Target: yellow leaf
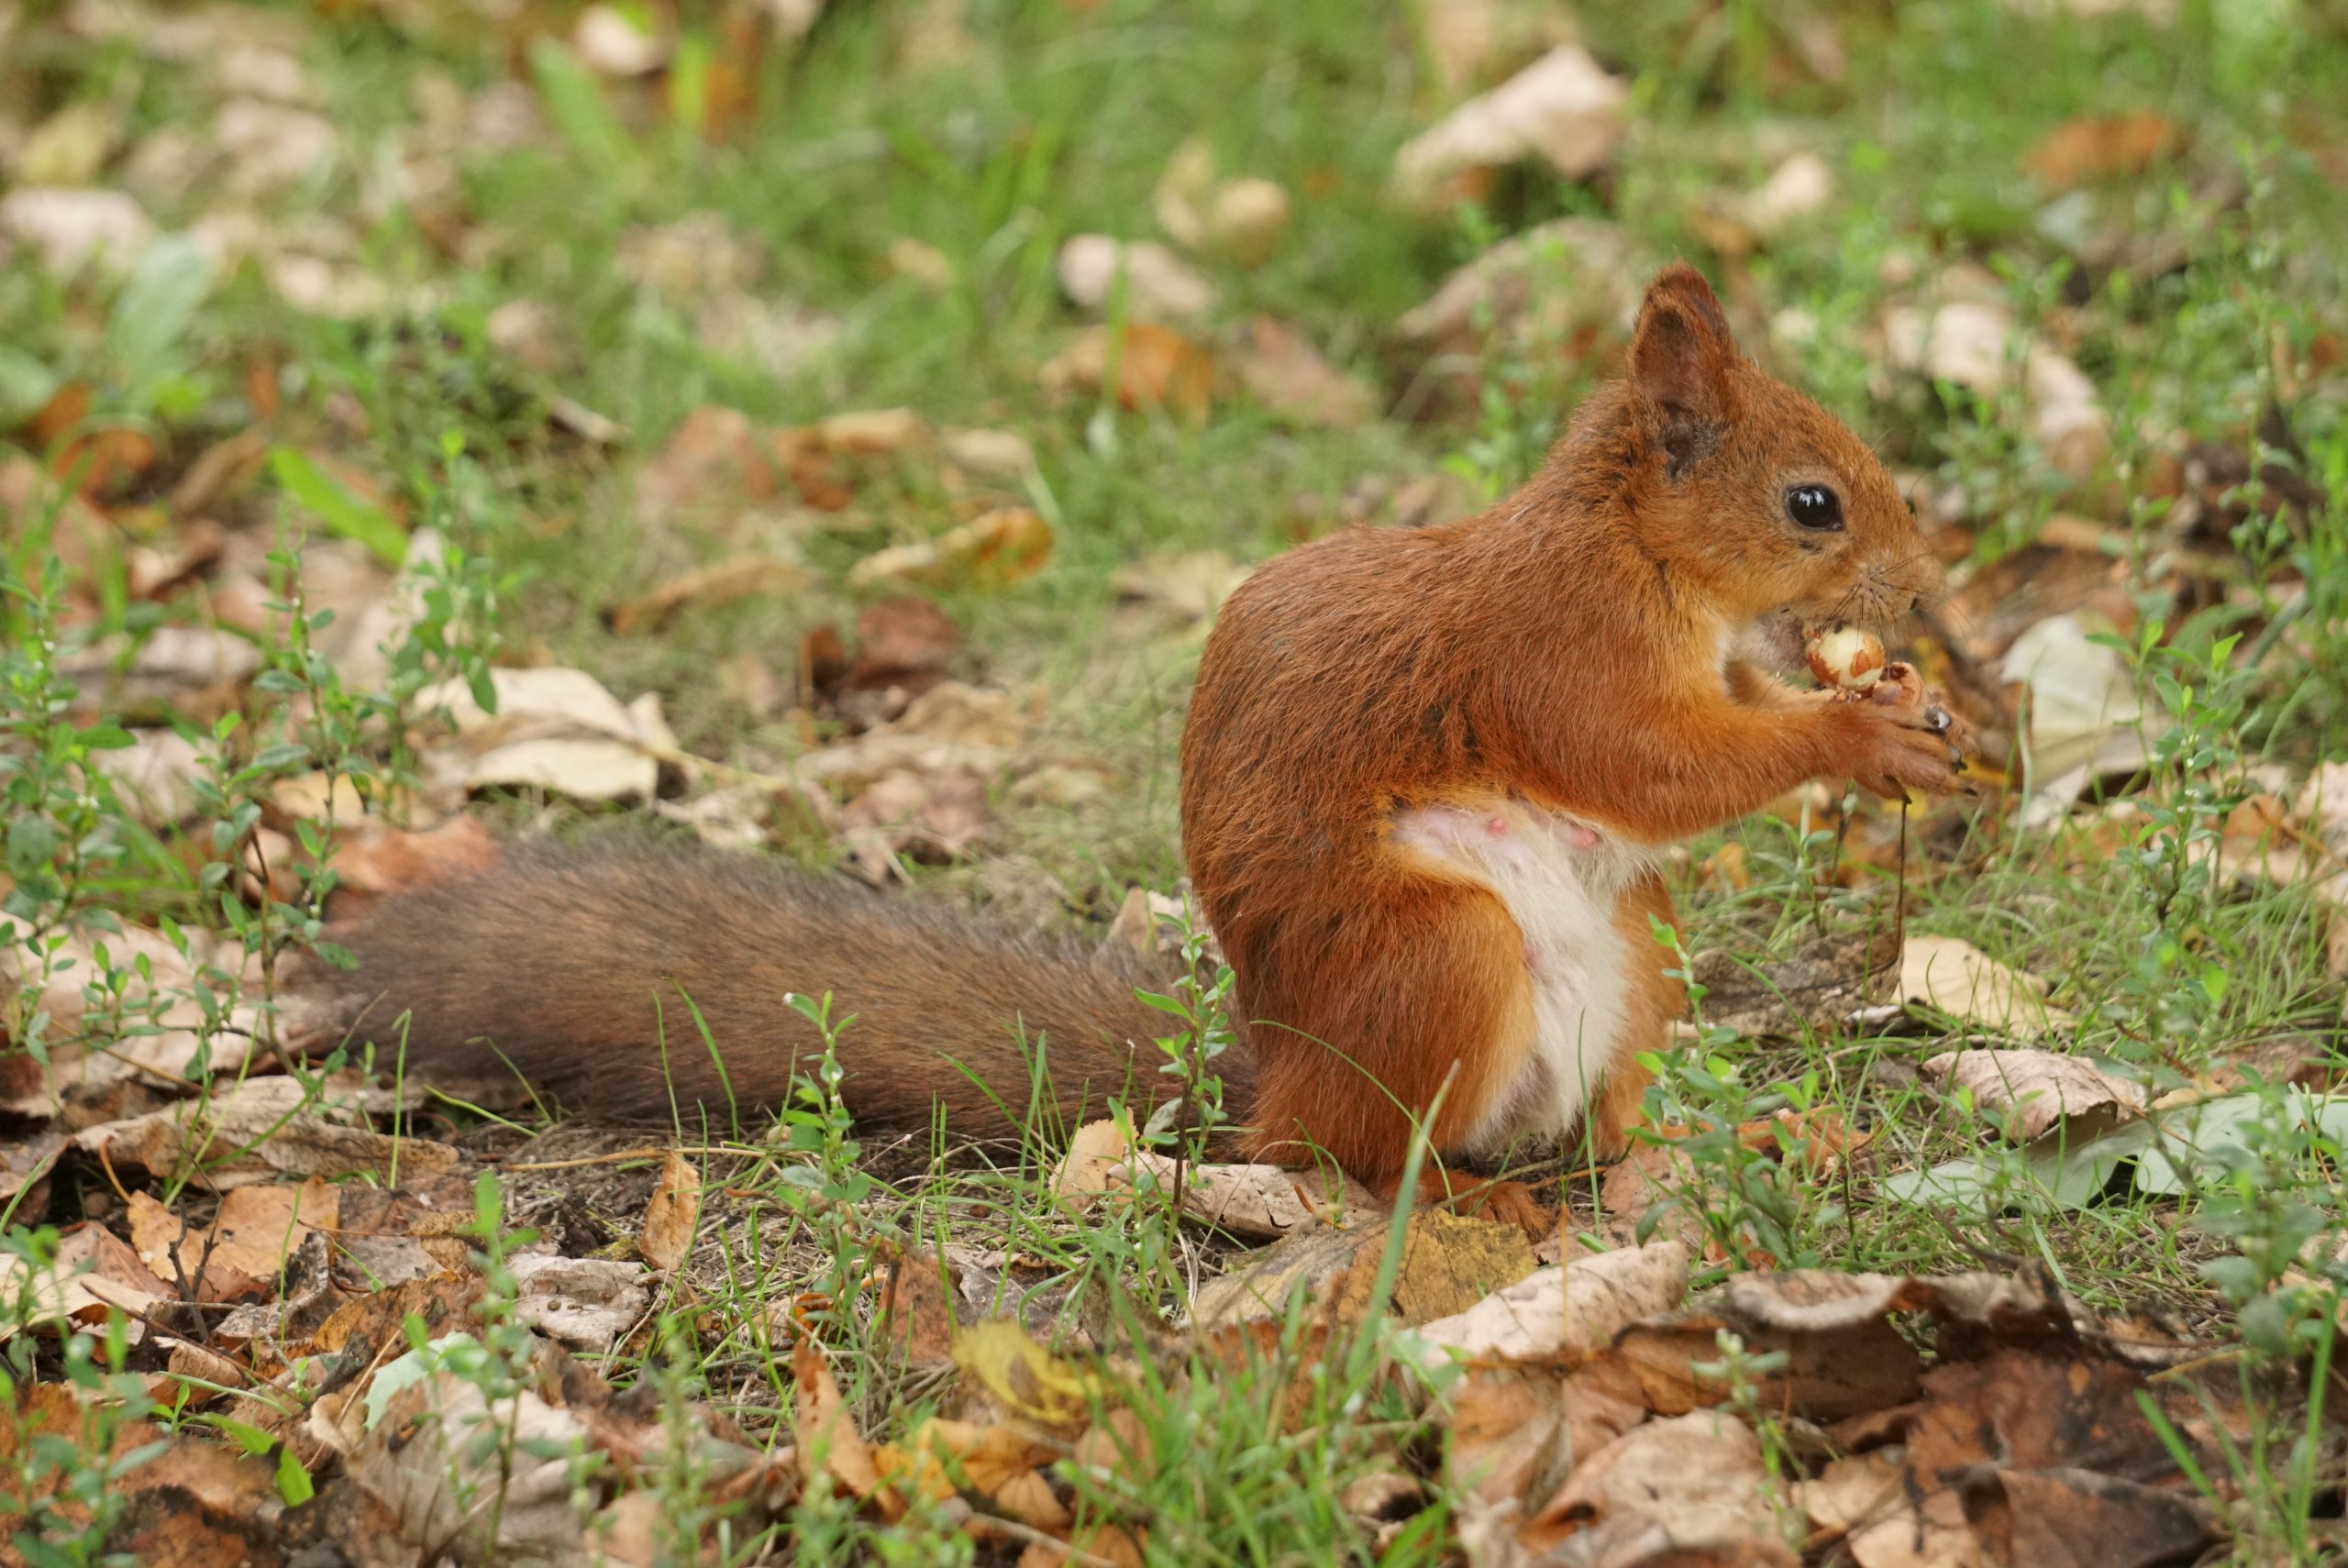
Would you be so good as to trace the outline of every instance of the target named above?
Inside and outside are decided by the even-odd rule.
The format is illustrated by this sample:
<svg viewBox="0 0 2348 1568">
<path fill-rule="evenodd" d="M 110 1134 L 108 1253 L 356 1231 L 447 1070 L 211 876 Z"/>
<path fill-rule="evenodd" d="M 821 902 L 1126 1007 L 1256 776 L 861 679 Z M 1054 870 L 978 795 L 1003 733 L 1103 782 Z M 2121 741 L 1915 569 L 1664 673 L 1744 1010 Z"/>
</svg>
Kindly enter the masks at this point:
<svg viewBox="0 0 2348 1568">
<path fill-rule="evenodd" d="M 956 1337 L 956 1362 L 1011 1414 L 1049 1430 L 1073 1432 L 1084 1427 L 1100 1395 L 1099 1380 L 1089 1372 L 1058 1357 L 1036 1343 L 1017 1322 L 998 1320 L 979 1324 Z"/>
</svg>

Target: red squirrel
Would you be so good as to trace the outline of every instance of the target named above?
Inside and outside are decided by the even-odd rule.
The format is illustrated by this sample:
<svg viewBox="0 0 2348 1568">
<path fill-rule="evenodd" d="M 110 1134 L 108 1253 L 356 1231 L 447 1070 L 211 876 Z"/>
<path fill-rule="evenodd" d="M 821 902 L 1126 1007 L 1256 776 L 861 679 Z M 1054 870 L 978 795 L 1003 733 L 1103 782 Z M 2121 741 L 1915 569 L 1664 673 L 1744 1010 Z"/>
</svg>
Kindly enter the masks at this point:
<svg viewBox="0 0 2348 1568">
<path fill-rule="evenodd" d="M 1711 289 L 1684 263 L 1656 278 L 1639 312 L 1624 378 L 1590 394 L 1535 478 L 1479 517 L 1424 528 L 1346 530 L 1275 557 L 1230 596 L 1207 642 L 1180 747 L 1182 845 L 1202 910 L 1234 970 L 1238 1047 L 1224 1073 L 1247 1154 L 1294 1165 L 1326 1156 L 1394 1197 L 1418 1119 L 1437 1154 L 1420 1196 L 1458 1195 L 1446 1163 L 1587 1123 L 1603 1152 L 1635 1121 L 1645 1081 L 1631 1057 L 1664 1046 L 1683 999 L 1650 923 L 1675 918 L 1657 867 L 1670 843 L 1743 816 L 1811 778 L 1848 778 L 1885 795 L 1954 788 L 1954 756 L 1919 705 L 1794 690 L 1763 667 L 1798 668 L 1805 622 L 1887 625 L 1936 586 L 1936 568 L 1888 474 L 1845 425 L 1742 356 Z M 424 1076 L 513 1070 L 573 1110 L 641 1115 L 778 1104 L 819 1043 L 786 994 L 836 992 L 847 1106 L 859 1118 L 998 1136 L 1053 1112 L 1091 1115 L 1114 1091 L 1156 1100 L 1176 1091 L 1146 1043 L 1168 1026 L 1134 991 L 1163 978 L 1076 950 L 1023 943 L 742 858 L 511 847 L 485 872 L 389 898 L 333 933 L 357 968 L 307 971 L 307 1039 L 364 1035 Z M 1535 1226 L 1542 1211 L 1523 1187 L 1499 1182 L 1471 1191 L 1495 1215 Z M 1039 1055 L 1051 1104 L 1030 1104 Z"/>
</svg>

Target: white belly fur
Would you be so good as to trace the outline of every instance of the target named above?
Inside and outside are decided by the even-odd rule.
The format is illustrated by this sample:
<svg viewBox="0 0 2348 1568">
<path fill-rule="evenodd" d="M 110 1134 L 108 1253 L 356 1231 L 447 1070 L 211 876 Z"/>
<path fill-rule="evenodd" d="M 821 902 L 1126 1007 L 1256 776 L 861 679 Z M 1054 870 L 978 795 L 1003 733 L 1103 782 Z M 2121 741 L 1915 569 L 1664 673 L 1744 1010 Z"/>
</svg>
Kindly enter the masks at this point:
<svg viewBox="0 0 2348 1568">
<path fill-rule="evenodd" d="M 1434 806 L 1398 814 L 1392 842 L 1396 846 L 1436 864 L 1444 873 L 1484 884 L 1503 902 L 1520 931 L 1534 996 L 1535 1039 L 1533 1057 L 1517 1079 L 1498 1093 L 1468 1135 L 1471 1153 L 1497 1153 L 1517 1137 L 1532 1134 L 1565 1135 L 1577 1122 L 1625 1021 L 1634 953 L 1612 922 L 1619 895 L 1656 864 L 1656 853 L 1590 826 L 1517 801 L 1485 806 Z"/>
</svg>

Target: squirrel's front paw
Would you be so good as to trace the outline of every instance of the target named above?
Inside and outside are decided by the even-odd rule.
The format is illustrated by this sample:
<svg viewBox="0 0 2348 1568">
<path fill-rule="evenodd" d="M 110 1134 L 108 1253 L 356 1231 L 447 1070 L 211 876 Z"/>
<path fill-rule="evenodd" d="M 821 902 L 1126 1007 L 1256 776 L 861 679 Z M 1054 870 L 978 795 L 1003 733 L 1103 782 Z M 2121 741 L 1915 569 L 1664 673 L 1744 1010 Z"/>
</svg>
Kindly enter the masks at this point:
<svg viewBox="0 0 2348 1568">
<path fill-rule="evenodd" d="M 1920 700 L 1915 701 L 1858 701 L 1843 705 L 1835 715 L 1845 730 L 1846 745 L 1839 767 L 1862 786 L 1888 799 L 1901 799 L 1909 789 L 1933 794 L 1955 793 L 1964 764 L 1962 751 L 1954 740 L 1946 712 L 1934 704 Z"/>
</svg>

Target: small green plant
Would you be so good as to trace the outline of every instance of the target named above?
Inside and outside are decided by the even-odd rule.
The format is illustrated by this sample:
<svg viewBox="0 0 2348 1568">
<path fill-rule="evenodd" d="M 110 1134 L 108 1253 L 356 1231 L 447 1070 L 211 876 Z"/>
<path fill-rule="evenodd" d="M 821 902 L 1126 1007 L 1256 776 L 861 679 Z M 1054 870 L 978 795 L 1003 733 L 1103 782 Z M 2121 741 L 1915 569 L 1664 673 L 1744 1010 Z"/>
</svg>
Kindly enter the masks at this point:
<svg viewBox="0 0 2348 1568">
<path fill-rule="evenodd" d="M 127 1320 L 110 1309 L 102 1333 L 65 1332 L 54 1371 L 37 1365 L 38 1335 L 16 1331 L 0 1353 L 0 1419 L 11 1427 L 6 1480 L 0 1486 L 0 1522 L 17 1554 L 32 1568 L 114 1568 L 132 1560 L 106 1549 L 129 1501 L 121 1480 L 164 1451 L 167 1440 L 140 1443 L 116 1453 L 118 1436 L 152 1408 L 142 1378 L 127 1371 Z M 14 1297 L 4 1305 L 10 1323 L 20 1331 L 50 1313 L 44 1306 L 71 1275 L 58 1263 L 59 1232 L 47 1227 L 0 1233 L 0 1259 L 14 1280 Z M 43 1400 L 31 1397 L 37 1384 L 61 1387 L 66 1397 Z"/>
<path fill-rule="evenodd" d="M 2232 658 L 2239 638 L 2232 635 L 2194 642 L 2168 640 L 2165 624 L 2155 614 L 2131 641 L 2098 636 L 2097 640 L 2121 652 L 2156 696 L 2169 722 L 2154 734 L 2150 710 L 2143 722 L 2156 786 L 2133 798 L 2141 826 L 2121 857 L 2143 889 L 2151 921 L 2120 989 L 2132 1015 L 2119 1020 L 2122 1041 L 2114 1053 L 2166 1065 L 2209 1026 L 2232 984 L 2226 968 L 2205 953 L 2204 944 L 2221 891 L 2215 869 L 2226 816 L 2247 793 L 2238 737 L 2250 694 L 2250 677 Z"/>
<path fill-rule="evenodd" d="M 878 1187 L 874 1177 L 859 1166 L 860 1145 L 852 1135 L 854 1121 L 841 1093 L 845 1074 L 839 1059 L 838 1039 L 856 1021 L 854 1015 L 834 1019 L 832 994 L 817 997 L 792 994 L 785 1000 L 818 1031 L 822 1053 L 793 1077 L 790 1102 L 778 1111 L 775 1141 L 797 1158 L 781 1166 L 777 1196 L 796 1212 L 827 1259 L 818 1294 L 824 1304 L 816 1311 L 846 1331 L 856 1327 L 849 1307 L 870 1264 L 870 1236 L 861 1211 Z"/>
<path fill-rule="evenodd" d="M 1800 1461 L 1793 1451 L 1784 1419 L 1763 1403 L 1764 1383 L 1789 1365 L 1789 1354 L 1784 1351 L 1755 1353 L 1749 1350 L 1741 1336 L 1724 1328 L 1716 1332 L 1717 1361 L 1691 1363 L 1689 1371 L 1697 1377 L 1726 1388 L 1725 1405 L 1752 1427 L 1759 1446 L 1764 1470 L 1762 1491 L 1788 1546 L 1799 1549 L 1808 1533 L 1809 1520 L 1795 1498 L 1793 1485 L 1800 1476 Z"/>
<path fill-rule="evenodd" d="M 1168 993 L 1137 992 L 1144 1002 L 1176 1018 L 1182 1028 L 1155 1042 L 1164 1059 L 1157 1070 L 1179 1085 L 1179 1093 L 1156 1106 L 1140 1132 L 1142 1143 L 1173 1153 L 1177 1171 L 1170 1196 L 1173 1208 L 1180 1209 L 1185 1176 L 1190 1166 L 1203 1160 L 1215 1136 L 1232 1120 L 1224 1104 L 1224 1083 L 1214 1063 L 1236 1042 L 1227 1011 L 1235 977 L 1229 966 L 1215 963 L 1211 981 L 1199 978 L 1212 935 L 1193 921 L 1185 930 L 1181 945 L 1182 973 Z"/>
<path fill-rule="evenodd" d="M 0 1032 L 45 1067 L 49 1064 L 53 1021 L 39 1000 L 51 980 L 77 962 L 67 949 L 71 937 L 83 931 L 119 933 L 122 927 L 105 889 L 136 861 L 134 832 L 98 756 L 132 745 L 133 737 L 117 723 L 78 723 L 72 714 L 81 691 L 63 662 L 86 643 L 86 635 L 67 633 L 61 616 L 65 573 L 61 558 L 44 548 L 22 567 L 18 551 L 0 558 L 0 806 L 6 806 L 5 868 L 9 886 L 0 900 L 0 947 L 17 981 L 0 999 Z M 84 977 L 83 986 L 103 999 L 120 990 L 121 977 L 108 973 Z"/>
<path fill-rule="evenodd" d="M 1657 920 L 1652 933 L 1674 960 L 1669 974 L 1684 985 L 1698 1034 L 1690 1049 L 1667 1055 L 1645 1052 L 1637 1058 L 1656 1080 L 1647 1090 L 1644 1124 L 1633 1135 L 1650 1145 L 1667 1145 L 1685 1162 L 1694 1179 L 1660 1198 L 1639 1220 L 1643 1240 L 1675 1209 L 1689 1212 L 1700 1222 L 1709 1239 L 1736 1265 L 1757 1252 L 1790 1268 L 1812 1266 L 1822 1261 L 1813 1240 L 1818 1225 L 1839 1216 L 1834 1205 L 1814 1205 L 1814 1187 L 1802 1175 L 1814 1154 L 1802 1119 L 1822 1103 L 1822 1076 L 1812 1068 L 1797 1080 L 1754 1088 L 1745 1081 L 1747 1051 L 1731 1055 L 1741 1040 L 1734 1029 L 1703 1021 L 1702 1004 L 1709 988 L 1697 980 L 1677 930 Z M 1749 1142 L 1744 1130 L 1767 1118 L 1767 1143 Z"/>
</svg>

